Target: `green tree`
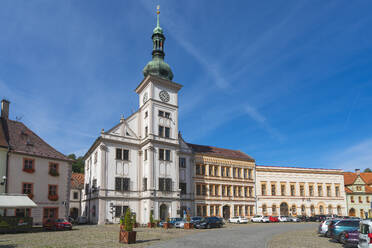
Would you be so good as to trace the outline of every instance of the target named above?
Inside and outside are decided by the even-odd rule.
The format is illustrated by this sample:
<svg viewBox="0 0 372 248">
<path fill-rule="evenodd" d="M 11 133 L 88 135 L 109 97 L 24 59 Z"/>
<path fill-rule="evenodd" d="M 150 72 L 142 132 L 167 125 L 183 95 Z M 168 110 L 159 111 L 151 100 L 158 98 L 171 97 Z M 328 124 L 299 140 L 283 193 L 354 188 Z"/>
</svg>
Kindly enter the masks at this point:
<svg viewBox="0 0 372 248">
<path fill-rule="evenodd" d="M 82 156 L 76 157 L 76 155 L 75 154 L 72 154 L 68 155 L 69 158 L 75 161 L 72 164 L 72 171 L 75 173 L 84 173 L 84 161 Z"/>
<path fill-rule="evenodd" d="M 366 172 L 372 172 L 372 170 L 369 168 L 367 168 L 363 171 Z"/>
<path fill-rule="evenodd" d="M 130 208 L 127 208 L 127 209 L 124 220 L 125 226 L 125 231 L 129 231 L 127 232 L 133 231 L 133 218 L 131 213 Z"/>
</svg>

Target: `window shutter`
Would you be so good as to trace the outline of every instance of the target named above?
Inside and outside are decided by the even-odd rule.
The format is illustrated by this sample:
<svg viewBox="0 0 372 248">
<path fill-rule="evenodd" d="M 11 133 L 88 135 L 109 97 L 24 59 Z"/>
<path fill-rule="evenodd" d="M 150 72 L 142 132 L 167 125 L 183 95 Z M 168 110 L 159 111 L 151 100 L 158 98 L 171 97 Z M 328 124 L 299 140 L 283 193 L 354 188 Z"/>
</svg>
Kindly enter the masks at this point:
<svg viewBox="0 0 372 248">
<path fill-rule="evenodd" d="M 115 190 L 117 191 L 121 191 L 122 188 L 121 183 L 121 181 L 122 183 L 121 178 L 116 177 L 115 180 Z"/>
</svg>

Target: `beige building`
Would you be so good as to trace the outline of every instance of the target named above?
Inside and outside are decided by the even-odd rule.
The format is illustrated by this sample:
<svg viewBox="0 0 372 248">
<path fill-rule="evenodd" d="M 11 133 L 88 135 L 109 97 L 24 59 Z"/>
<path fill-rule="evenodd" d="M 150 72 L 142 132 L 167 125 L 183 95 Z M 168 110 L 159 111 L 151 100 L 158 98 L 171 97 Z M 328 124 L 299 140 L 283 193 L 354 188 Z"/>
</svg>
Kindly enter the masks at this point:
<svg viewBox="0 0 372 248">
<path fill-rule="evenodd" d="M 256 166 L 257 214 L 277 216 L 284 215 L 290 215 L 294 216 L 299 215 L 304 215 L 309 216 L 321 214 L 329 214 L 346 215 L 346 207 L 343 172 L 342 170 L 332 169 L 321 169 L 305 168 L 287 167 L 265 166 Z"/>
<path fill-rule="evenodd" d="M 349 216 L 356 216 L 362 218 L 367 218 L 367 217 L 371 218 L 371 210 L 372 188 L 372 172 L 360 173 L 360 169 L 356 169 L 355 173 L 349 172 L 344 172 L 345 190 L 346 194 L 347 210 Z M 366 212 L 368 215 L 370 216 L 366 216 Z"/>
<path fill-rule="evenodd" d="M 201 216 L 220 216 L 226 219 L 232 216 L 253 216 L 255 212 L 255 182 L 254 178 L 255 172 L 255 160 L 244 153 L 239 151 L 200 145 L 188 144 L 194 154 L 195 172 L 193 177 L 195 198 L 194 202 L 196 215 Z"/>
</svg>

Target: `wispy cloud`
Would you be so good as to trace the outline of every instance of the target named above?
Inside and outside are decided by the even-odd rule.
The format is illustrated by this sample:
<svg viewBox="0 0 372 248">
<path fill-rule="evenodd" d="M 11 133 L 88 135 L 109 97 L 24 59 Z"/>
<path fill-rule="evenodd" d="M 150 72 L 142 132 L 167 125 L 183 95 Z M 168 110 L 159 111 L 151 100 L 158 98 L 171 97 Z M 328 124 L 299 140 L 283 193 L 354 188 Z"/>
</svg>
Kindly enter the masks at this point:
<svg viewBox="0 0 372 248">
<path fill-rule="evenodd" d="M 340 150 L 327 155 L 328 157 L 324 160 L 329 163 L 335 168 L 339 168 L 343 169 L 347 171 L 352 171 L 356 169 L 360 169 L 371 168 L 372 170 L 372 138 L 370 138 Z"/>
</svg>

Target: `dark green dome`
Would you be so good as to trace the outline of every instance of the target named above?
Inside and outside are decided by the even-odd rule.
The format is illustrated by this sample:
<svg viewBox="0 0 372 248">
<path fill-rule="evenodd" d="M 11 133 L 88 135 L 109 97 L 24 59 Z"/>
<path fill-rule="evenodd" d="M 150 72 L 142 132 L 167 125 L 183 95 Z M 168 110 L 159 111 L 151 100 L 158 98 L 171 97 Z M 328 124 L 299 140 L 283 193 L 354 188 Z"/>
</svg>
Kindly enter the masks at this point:
<svg viewBox="0 0 372 248">
<path fill-rule="evenodd" d="M 173 78 L 173 73 L 170 67 L 162 58 L 158 57 L 155 57 L 144 67 L 143 72 L 144 76 L 152 75 L 160 77 L 165 79 L 172 80 Z"/>
<path fill-rule="evenodd" d="M 143 72 L 144 76 L 152 75 L 163 78 L 168 80 L 172 80 L 173 78 L 173 73 L 170 67 L 164 60 L 165 53 L 164 52 L 164 48 L 165 36 L 163 35 L 163 31 L 159 24 L 159 9 L 157 12 L 157 25 L 153 31 L 152 38 L 153 43 L 152 60 L 144 67 Z"/>
</svg>

